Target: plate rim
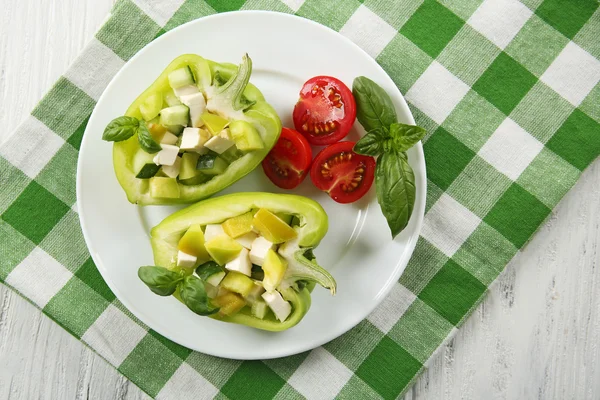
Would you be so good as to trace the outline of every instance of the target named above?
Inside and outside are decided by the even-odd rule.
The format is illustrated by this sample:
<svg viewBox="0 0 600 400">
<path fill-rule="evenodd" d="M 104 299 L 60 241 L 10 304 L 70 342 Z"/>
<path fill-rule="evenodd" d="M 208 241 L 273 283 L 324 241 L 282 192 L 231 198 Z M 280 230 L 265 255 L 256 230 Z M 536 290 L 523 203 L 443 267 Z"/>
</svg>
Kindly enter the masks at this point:
<svg viewBox="0 0 600 400">
<path fill-rule="evenodd" d="M 315 349 L 345 334 L 365 319 L 385 300 L 405 270 L 414 253 L 417 242 L 421 234 L 424 219 L 427 190 L 427 174 L 423 146 L 421 141 L 413 147 L 418 156 L 411 160 L 412 165 L 417 165 L 422 172 L 422 179 L 417 190 L 416 203 L 422 207 L 414 207 L 422 209 L 422 213 L 412 215 L 411 220 L 416 218 L 414 232 L 406 242 L 407 257 L 404 266 L 391 276 L 381 289 L 377 295 L 378 301 L 373 301 L 365 315 L 361 314 L 359 318 L 353 318 L 341 332 L 333 332 L 296 349 L 286 352 L 287 348 L 279 349 L 261 357 L 226 354 L 226 352 L 212 351 L 181 343 L 169 333 L 151 326 L 138 312 L 107 277 L 109 275 L 102 263 L 98 261 L 99 254 L 95 252 L 89 236 L 81 201 L 82 191 L 83 168 L 84 158 L 80 156 L 83 143 L 91 128 L 89 122 L 84 132 L 82 143 L 78 156 L 76 176 L 76 190 L 77 212 L 84 239 L 87 249 L 104 281 L 122 304 L 138 319 L 156 332 L 172 341 L 192 350 L 218 357 L 237 360 L 264 360 L 290 356 Z M 408 117 L 408 123 L 415 124 L 414 117 L 403 95 L 389 75 L 375 59 L 359 46 L 337 31 L 310 19 L 295 15 L 276 11 L 262 10 L 240 10 L 213 14 L 191 20 L 172 29 L 147 44 L 121 66 L 119 70 L 112 78 L 99 97 L 89 118 L 91 122 L 97 111 L 97 105 L 101 103 L 104 97 L 128 64 L 132 63 L 145 52 L 147 48 L 175 34 L 186 26 L 196 24 L 208 19 L 218 19 L 227 18 L 233 14 L 262 14 L 271 15 L 278 18 L 286 18 L 300 20 L 311 25 L 313 29 L 319 29 L 329 34 L 334 33 L 337 38 L 345 42 L 363 55 L 373 60 L 376 66 L 394 85 L 401 99 L 400 106 Z M 220 194 L 216 193 L 213 197 Z"/>
</svg>

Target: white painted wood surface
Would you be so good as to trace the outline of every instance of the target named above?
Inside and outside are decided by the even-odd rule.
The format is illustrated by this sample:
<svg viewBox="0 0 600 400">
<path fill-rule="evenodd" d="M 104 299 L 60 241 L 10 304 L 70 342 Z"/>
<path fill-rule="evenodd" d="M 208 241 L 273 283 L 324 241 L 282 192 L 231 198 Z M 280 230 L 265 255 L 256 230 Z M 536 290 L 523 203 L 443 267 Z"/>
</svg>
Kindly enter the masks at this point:
<svg viewBox="0 0 600 400">
<path fill-rule="evenodd" d="M 523 252 L 517 256 L 495 284 L 490 294 L 450 343 L 443 347 L 427 371 L 408 394 L 405 399 L 599 399 L 600 392 L 600 215 L 600 162 L 596 161 L 556 209 L 549 220 Z M 104 361 L 15 293 L 0 284 L 0 399 L 140 399 L 148 397 Z M 74 59 L 108 14 L 113 0 L 0 0 L 0 133 L 0 142 L 11 132 Z"/>
</svg>

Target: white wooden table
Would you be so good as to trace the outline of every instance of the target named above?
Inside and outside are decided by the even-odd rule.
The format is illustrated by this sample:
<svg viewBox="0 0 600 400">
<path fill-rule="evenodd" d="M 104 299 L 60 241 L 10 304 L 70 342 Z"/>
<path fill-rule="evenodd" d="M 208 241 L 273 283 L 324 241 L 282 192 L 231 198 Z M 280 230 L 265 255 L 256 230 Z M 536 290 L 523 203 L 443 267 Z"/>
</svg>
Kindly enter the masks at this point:
<svg viewBox="0 0 600 400">
<path fill-rule="evenodd" d="M 600 399 L 600 220 L 600 161 L 597 160 L 560 204 L 532 242 L 513 261 L 497 281 L 490 294 L 451 342 L 443 347 L 428 371 L 421 377 L 406 399 L 470 399 Z M 110 366 L 26 301 L 0 284 L 0 399 L 138 399 L 148 397 Z M 108 14 L 113 0 L 0 0 L 0 142 L 12 131 L 80 52 Z"/>
</svg>

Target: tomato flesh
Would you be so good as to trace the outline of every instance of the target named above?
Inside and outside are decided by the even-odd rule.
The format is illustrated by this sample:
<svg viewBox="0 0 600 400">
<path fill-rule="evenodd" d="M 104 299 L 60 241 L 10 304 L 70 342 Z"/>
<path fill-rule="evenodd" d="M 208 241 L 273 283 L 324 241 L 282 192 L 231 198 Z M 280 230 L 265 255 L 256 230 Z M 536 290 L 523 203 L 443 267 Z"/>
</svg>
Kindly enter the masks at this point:
<svg viewBox="0 0 600 400">
<path fill-rule="evenodd" d="M 320 189 L 327 192 L 332 199 L 339 203 L 351 203 L 363 197 L 369 190 L 373 183 L 376 163 L 373 157 L 361 155 L 353 152 L 354 142 L 345 141 L 330 145 L 324 149 L 316 156 L 310 171 L 311 179 L 315 186 Z"/>
<path fill-rule="evenodd" d="M 342 82 L 335 78 L 327 76 L 316 76 L 307 81 L 303 86 L 300 92 L 300 98 L 294 108 L 293 119 L 296 130 L 303 134 L 312 145 L 327 145 L 340 141 L 348 134 L 356 118 L 356 105 L 351 90 Z"/>
<path fill-rule="evenodd" d="M 309 172 L 312 159 L 312 151 L 310 145 L 307 141 L 301 134 L 294 130 L 283 127 L 278 141 L 262 162 L 263 169 L 268 178 L 277 186 L 284 189 L 292 189 L 298 186 L 305 178 Z"/>
</svg>

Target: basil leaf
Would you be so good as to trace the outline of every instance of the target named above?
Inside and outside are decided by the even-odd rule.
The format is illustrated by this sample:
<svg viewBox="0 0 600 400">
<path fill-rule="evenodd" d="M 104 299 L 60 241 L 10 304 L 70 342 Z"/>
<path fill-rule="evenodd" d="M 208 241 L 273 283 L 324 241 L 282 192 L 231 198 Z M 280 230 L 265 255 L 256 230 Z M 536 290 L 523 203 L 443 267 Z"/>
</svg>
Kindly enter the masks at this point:
<svg viewBox="0 0 600 400">
<path fill-rule="evenodd" d="M 123 141 L 133 136 L 138 130 L 139 122 L 136 118 L 126 116 L 122 116 L 114 119 L 107 125 L 103 133 L 102 139 L 106 141 L 110 141 L 115 142 Z"/>
<path fill-rule="evenodd" d="M 372 156 L 377 156 L 384 152 L 385 144 L 389 137 L 389 133 L 385 129 L 381 128 L 377 128 L 369 132 L 356 143 L 353 149 L 355 153 Z"/>
<path fill-rule="evenodd" d="M 151 291 L 160 296 L 168 296 L 174 293 L 178 285 L 184 278 L 178 273 L 159 266 L 144 266 L 139 268 L 138 273 L 139 278 L 149 287 Z"/>
<path fill-rule="evenodd" d="M 397 117 L 395 109 L 391 99 L 387 93 L 378 85 L 368 78 L 361 76 L 354 79 L 352 91 L 357 105 L 357 119 L 366 131 L 369 132 L 375 129 L 389 129 L 390 125 L 397 122 Z"/>
<path fill-rule="evenodd" d="M 412 147 L 424 137 L 426 133 L 426 130 L 418 126 L 408 125 L 400 123 L 395 123 L 390 126 L 390 134 L 393 144 L 394 150 L 402 152 L 406 151 Z"/>
<path fill-rule="evenodd" d="M 151 135 L 149 131 L 145 122 L 141 121 L 139 125 L 138 134 L 138 141 L 140 145 L 143 150 L 151 154 L 156 153 L 162 149 L 159 143 L 157 143 Z"/>
<path fill-rule="evenodd" d="M 180 296 L 186 306 L 196 314 L 204 316 L 214 314 L 220 310 L 217 308 L 213 308 L 209 302 L 209 299 L 206 293 L 204 282 L 197 277 L 192 275 L 186 277 L 180 286 Z"/>
<path fill-rule="evenodd" d="M 376 189 L 378 201 L 392 233 L 392 237 L 396 237 L 407 225 L 409 221 L 414 207 L 415 197 L 415 182 L 414 173 L 407 160 L 406 154 L 395 151 L 391 151 L 382 154 L 377 160 L 376 173 Z"/>
<path fill-rule="evenodd" d="M 196 272 L 199 277 L 202 281 L 206 281 L 209 277 L 219 272 L 223 272 L 223 270 L 216 262 L 212 261 L 209 261 L 197 267 Z"/>
</svg>

